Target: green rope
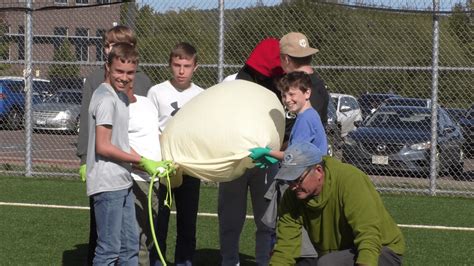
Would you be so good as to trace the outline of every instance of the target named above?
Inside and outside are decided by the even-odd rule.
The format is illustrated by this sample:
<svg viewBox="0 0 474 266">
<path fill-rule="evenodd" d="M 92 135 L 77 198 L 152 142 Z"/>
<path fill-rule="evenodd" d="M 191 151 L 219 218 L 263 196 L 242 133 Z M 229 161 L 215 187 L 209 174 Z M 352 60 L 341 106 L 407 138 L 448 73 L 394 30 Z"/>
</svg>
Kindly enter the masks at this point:
<svg viewBox="0 0 474 266">
<path fill-rule="evenodd" d="M 158 240 L 157 242 L 155 231 L 152 212 L 152 207 L 153 187 L 155 178 L 158 173 L 155 173 L 151 178 L 149 189 L 148 198 L 148 209 L 149 219 L 152 237 L 161 262 L 163 266 L 167 265 L 159 247 Z M 163 177 L 166 178 L 167 184 L 167 193 L 165 201 L 165 206 L 166 206 L 170 209 L 171 209 L 172 201 L 171 188 L 169 175 L 169 171 L 165 171 L 167 175 Z M 168 203 L 169 200 L 169 205 Z"/>
</svg>

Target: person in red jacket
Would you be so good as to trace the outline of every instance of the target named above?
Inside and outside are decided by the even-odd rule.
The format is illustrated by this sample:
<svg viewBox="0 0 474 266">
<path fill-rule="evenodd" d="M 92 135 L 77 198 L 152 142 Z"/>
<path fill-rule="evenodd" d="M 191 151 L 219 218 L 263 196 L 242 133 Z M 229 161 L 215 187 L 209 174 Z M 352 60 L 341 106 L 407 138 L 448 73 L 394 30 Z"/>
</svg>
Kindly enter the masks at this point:
<svg viewBox="0 0 474 266">
<path fill-rule="evenodd" d="M 273 182 L 273 178 L 279 168 L 276 164 L 268 168 L 262 169 L 257 167 L 247 170 L 244 175 L 232 181 L 219 184 L 218 210 L 219 226 L 220 250 L 222 258 L 222 266 L 234 266 L 239 264 L 239 245 L 240 235 L 246 218 L 247 202 L 247 193 L 250 189 L 255 224 L 257 228 L 256 235 L 256 261 L 258 265 L 268 265 L 272 245 L 272 237 L 275 231 L 262 223 L 261 219 L 269 203 L 263 196 Z M 280 65 L 280 58 L 279 43 L 278 39 L 272 38 L 267 38 L 258 43 L 248 58 L 245 64 L 237 74 L 236 79 L 242 79 L 256 83 L 274 92 L 276 97 L 280 98 L 280 93 L 273 83 L 273 79 L 278 77 L 284 73 Z"/>
</svg>

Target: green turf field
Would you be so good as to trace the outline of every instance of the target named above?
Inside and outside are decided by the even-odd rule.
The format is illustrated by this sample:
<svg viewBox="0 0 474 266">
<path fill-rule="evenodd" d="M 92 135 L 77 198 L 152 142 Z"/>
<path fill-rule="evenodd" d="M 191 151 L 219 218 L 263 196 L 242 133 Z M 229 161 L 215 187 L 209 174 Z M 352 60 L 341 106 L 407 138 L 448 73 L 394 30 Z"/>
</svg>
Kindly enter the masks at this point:
<svg viewBox="0 0 474 266">
<path fill-rule="evenodd" d="M 88 210 L 0 205 L 0 265 L 83 265 L 87 251 L 89 215 Z M 474 265 L 474 231 L 462 231 L 406 228 L 402 228 L 407 244 L 407 253 L 404 259 L 405 265 Z M 383 195 L 384 202 L 398 224 L 415 225 L 434 225 L 454 227 L 474 227 L 474 199 L 409 196 L 393 196 Z M 0 177 L 0 202 L 47 204 L 75 206 L 88 206 L 88 199 L 85 193 L 85 184 L 79 181 L 51 179 L 21 178 Z M 202 217 L 198 218 L 198 237 L 195 265 L 219 265 L 218 222 L 216 217 Z M 254 226 L 252 220 L 247 220 L 241 239 L 241 265 L 254 265 Z M 203 185 L 201 191 L 200 212 L 217 213 L 217 189 L 215 185 Z M 171 217 L 167 258 L 173 258 L 175 220 Z"/>
</svg>

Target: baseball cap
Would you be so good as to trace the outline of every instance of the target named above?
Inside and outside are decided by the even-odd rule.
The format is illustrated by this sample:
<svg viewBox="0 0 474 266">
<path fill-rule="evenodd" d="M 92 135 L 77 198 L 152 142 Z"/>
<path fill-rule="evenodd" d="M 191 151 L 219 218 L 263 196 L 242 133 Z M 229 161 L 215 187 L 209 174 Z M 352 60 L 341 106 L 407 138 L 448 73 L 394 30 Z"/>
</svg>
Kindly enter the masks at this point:
<svg viewBox="0 0 474 266">
<path fill-rule="evenodd" d="M 281 167 L 279 171 L 275 177 L 276 180 L 292 181 L 296 179 L 301 176 L 308 167 L 316 164 L 321 163 L 323 154 L 318 147 L 313 144 L 309 142 L 301 142 L 292 145 L 288 147 L 284 153 L 284 157 L 281 163 Z"/>
<path fill-rule="evenodd" d="M 298 32 L 290 32 L 282 37 L 279 42 L 280 50 L 281 54 L 287 54 L 294 57 L 304 57 L 309 56 L 318 52 L 319 50 L 315 48 L 310 47 L 307 37 L 303 34 Z"/>
</svg>

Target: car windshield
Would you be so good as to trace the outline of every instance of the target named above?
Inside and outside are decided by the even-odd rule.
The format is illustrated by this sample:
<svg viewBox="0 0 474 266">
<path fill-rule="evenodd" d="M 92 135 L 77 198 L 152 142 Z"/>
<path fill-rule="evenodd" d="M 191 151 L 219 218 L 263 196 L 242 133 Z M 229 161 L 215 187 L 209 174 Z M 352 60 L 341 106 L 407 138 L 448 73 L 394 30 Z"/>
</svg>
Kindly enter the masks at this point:
<svg viewBox="0 0 474 266">
<path fill-rule="evenodd" d="M 81 93 L 79 92 L 60 92 L 50 97 L 46 102 L 51 103 L 55 103 L 72 104 L 76 104 L 80 105 L 81 103 Z"/>
<path fill-rule="evenodd" d="M 368 115 L 382 104 L 385 100 L 390 98 L 399 97 L 398 95 L 392 94 L 365 94 L 361 95 L 358 101 L 361 110 L 365 117 L 366 116 Z"/>
<path fill-rule="evenodd" d="M 376 112 L 369 118 L 365 124 L 365 126 L 370 127 L 386 128 L 409 129 L 425 130 L 429 130 L 431 125 L 431 115 L 427 113 L 420 113 L 412 112 L 406 111 L 408 112 Z"/>
</svg>

